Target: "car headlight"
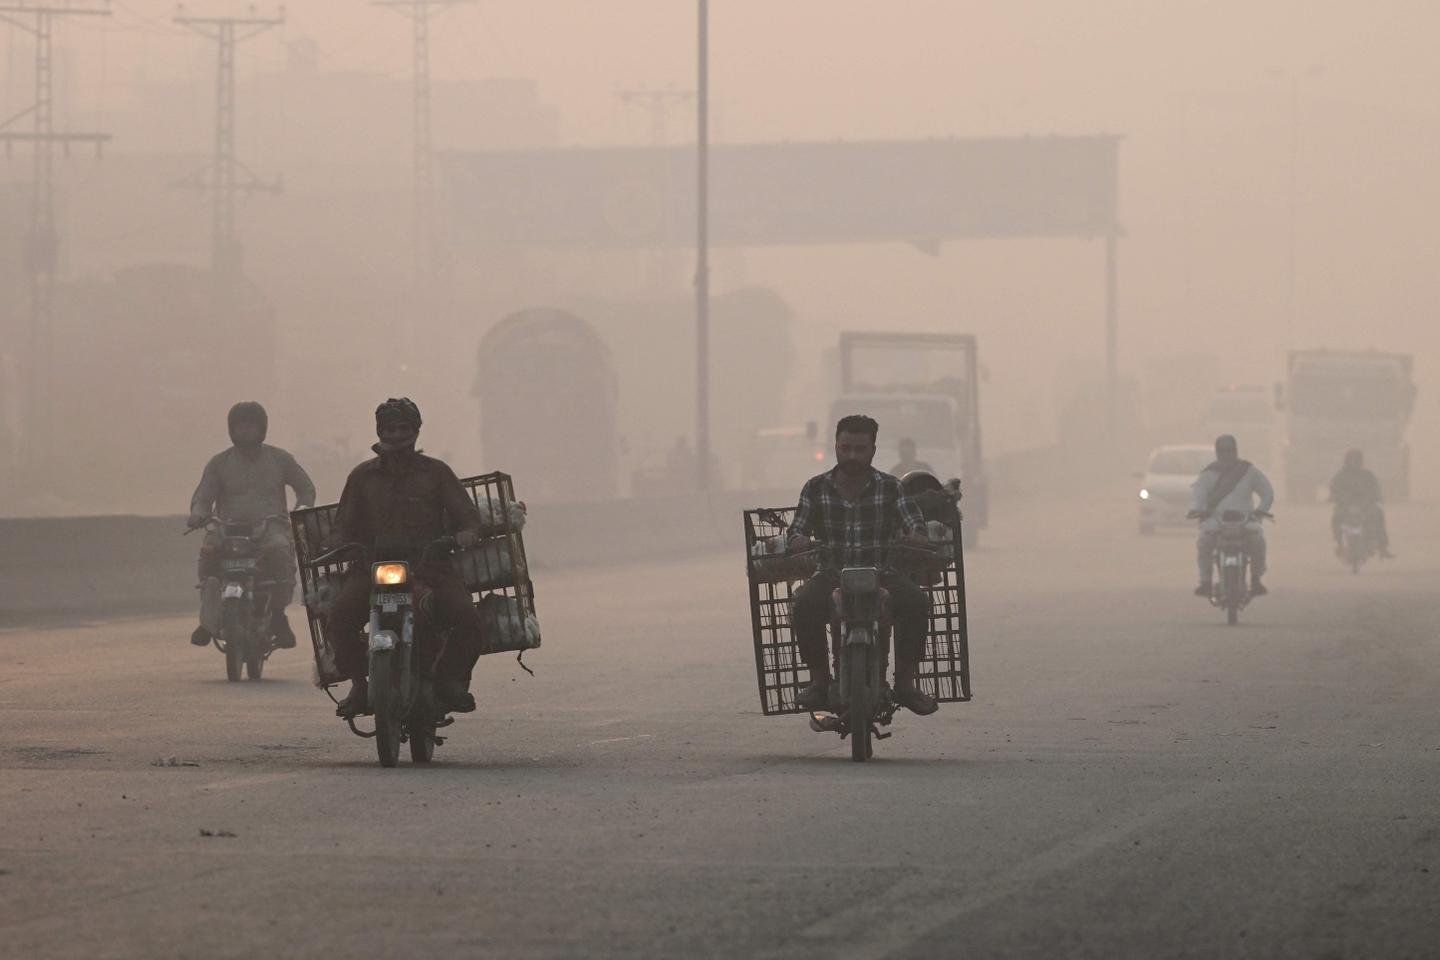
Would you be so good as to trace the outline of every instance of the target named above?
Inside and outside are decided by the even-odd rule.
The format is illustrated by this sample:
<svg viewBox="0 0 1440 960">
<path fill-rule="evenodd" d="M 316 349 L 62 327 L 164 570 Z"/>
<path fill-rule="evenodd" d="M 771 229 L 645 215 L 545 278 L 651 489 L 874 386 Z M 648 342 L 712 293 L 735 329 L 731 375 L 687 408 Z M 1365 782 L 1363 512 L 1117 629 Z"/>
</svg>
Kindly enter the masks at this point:
<svg viewBox="0 0 1440 960">
<path fill-rule="evenodd" d="M 408 583 L 408 563 L 378 563 L 373 566 L 372 580 L 375 585 L 396 586 Z"/>
<path fill-rule="evenodd" d="M 1139 498 L 1143 500 L 1147 500 L 1151 497 L 1148 489 L 1142 488 L 1139 493 Z"/>
</svg>

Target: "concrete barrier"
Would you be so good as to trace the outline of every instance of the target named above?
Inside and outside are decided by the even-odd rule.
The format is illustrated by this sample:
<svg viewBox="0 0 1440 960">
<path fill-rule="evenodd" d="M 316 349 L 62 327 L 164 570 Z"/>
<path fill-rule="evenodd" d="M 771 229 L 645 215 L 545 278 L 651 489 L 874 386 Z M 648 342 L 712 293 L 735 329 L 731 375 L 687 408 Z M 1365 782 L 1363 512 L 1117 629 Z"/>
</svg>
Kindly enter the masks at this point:
<svg viewBox="0 0 1440 960">
<path fill-rule="evenodd" d="M 104 516 L 36 519 L 0 519 L 0 627 L 59 617 L 95 617 L 186 612 L 197 608 L 195 561 L 201 534 L 184 537 L 185 517 Z M 743 539 L 741 513 L 746 507 L 789 505 L 795 493 L 752 491 L 588 503 L 532 504 L 524 535 L 539 596 L 543 604 L 545 570 L 577 565 L 671 558 L 733 548 L 740 564 Z"/>
</svg>

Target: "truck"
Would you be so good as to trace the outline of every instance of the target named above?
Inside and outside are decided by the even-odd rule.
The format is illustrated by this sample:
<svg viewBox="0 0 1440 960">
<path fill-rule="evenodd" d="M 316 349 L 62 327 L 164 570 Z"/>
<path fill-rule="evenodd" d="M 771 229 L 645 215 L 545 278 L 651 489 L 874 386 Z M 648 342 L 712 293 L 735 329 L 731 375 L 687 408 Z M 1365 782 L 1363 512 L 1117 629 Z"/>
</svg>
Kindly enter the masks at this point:
<svg viewBox="0 0 1440 960">
<path fill-rule="evenodd" d="M 1409 497 L 1410 452 L 1404 433 L 1414 406 L 1413 356 L 1407 354 L 1319 349 L 1289 352 L 1286 383 L 1277 385 L 1276 399 L 1285 421 L 1284 459 L 1286 496 L 1297 502 L 1312 502 L 1321 496 L 1349 448 L 1364 452 L 1367 467 L 1377 475 L 1386 499 L 1399 500 Z"/>
<path fill-rule="evenodd" d="M 916 445 L 916 459 L 928 463 L 941 481 L 958 478 L 962 482 L 964 523 L 962 529 L 965 546 L 973 546 L 988 521 L 988 487 L 984 467 L 979 409 L 977 340 L 973 335 L 953 334 L 846 331 L 839 336 L 840 390 L 831 407 L 831 424 L 847 414 L 864 413 L 881 423 L 881 446 L 886 455 L 876 466 L 888 471 L 899 441 L 909 437 Z"/>
<path fill-rule="evenodd" d="M 538 501 L 588 501 L 610 499 L 618 496 L 620 440 L 617 423 L 618 384 L 608 346 L 589 323 L 563 309 L 533 308 L 512 313 L 495 324 L 481 339 L 472 393 L 479 401 L 479 423 L 484 456 L 492 462 L 503 463 L 523 479 Z"/>
<path fill-rule="evenodd" d="M 1268 390 L 1261 385 L 1230 385 L 1216 390 L 1207 404 L 1203 420 L 1203 436 L 1207 441 L 1228 434 L 1236 437 L 1241 456 L 1268 471 L 1273 467 L 1278 418 Z"/>
</svg>

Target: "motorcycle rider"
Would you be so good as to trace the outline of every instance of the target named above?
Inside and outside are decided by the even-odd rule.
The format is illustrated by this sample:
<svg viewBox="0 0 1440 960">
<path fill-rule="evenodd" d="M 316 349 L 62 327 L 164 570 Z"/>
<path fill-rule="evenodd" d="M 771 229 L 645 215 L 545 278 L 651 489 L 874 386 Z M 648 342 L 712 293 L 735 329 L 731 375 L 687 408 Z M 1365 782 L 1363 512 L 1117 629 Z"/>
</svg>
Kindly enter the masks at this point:
<svg viewBox="0 0 1440 960">
<path fill-rule="evenodd" d="M 317 494 L 312 480 L 289 452 L 264 443 L 268 429 L 268 416 L 262 405 L 254 401 L 236 403 L 226 417 L 232 447 L 211 458 L 192 497 L 187 526 L 196 530 L 213 517 L 238 523 L 257 522 L 271 516 L 287 516 L 285 487 L 295 490 L 297 508 L 313 506 Z M 293 648 L 297 642 L 283 610 L 293 598 L 296 566 L 289 522 L 272 520 L 265 528 L 257 557 L 256 572 L 276 583 L 271 596 L 271 631 L 278 648 Z M 216 565 L 222 534 L 208 530 L 202 543 L 198 565 L 201 593 L 200 625 L 192 632 L 191 643 L 205 647 L 219 634 L 221 614 Z"/>
<path fill-rule="evenodd" d="M 481 517 L 453 470 L 440 460 L 426 456 L 415 448 L 422 421 L 418 407 L 409 398 L 389 399 L 376 408 L 377 456 L 357 466 L 349 475 L 338 505 L 329 542 L 334 546 L 356 543 L 395 555 L 408 554 L 423 616 L 427 611 L 450 629 L 449 639 L 436 664 L 435 693 L 440 702 L 453 712 L 472 712 L 476 705 L 468 690 L 472 670 L 481 650 L 481 622 L 467 587 L 446 558 L 419 563 L 422 547 L 452 532 L 459 546 L 467 547 L 477 543 Z M 348 696 L 337 706 L 337 716 L 352 717 L 368 712 L 367 645 L 362 631 L 370 616 L 370 564 L 356 563 L 326 612 L 326 632 L 334 639 L 337 669 L 353 683 Z"/>
<path fill-rule="evenodd" d="M 1194 594 L 1209 598 L 1212 593 L 1213 557 L 1219 535 L 1220 519 L 1227 511 L 1237 511 L 1246 515 L 1246 550 L 1250 558 L 1252 579 L 1250 596 L 1257 597 L 1268 593 L 1261 579 L 1266 570 L 1266 544 L 1259 521 L 1253 514 L 1267 514 L 1274 501 L 1274 489 L 1260 468 L 1239 458 L 1236 437 L 1226 434 L 1215 440 L 1216 459 L 1202 471 L 1191 487 L 1190 517 L 1201 520 L 1197 549 L 1197 562 L 1201 581 Z M 1259 498 L 1258 509 L 1254 503 L 1255 496 Z"/>
<path fill-rule="evenodd" d="M 905 437 L 898 442 L 897 451 L 900 459 L 889 473 L 900 478 L 913 471 L 920 470 L 933 473 L 933 468 L 927 463 L 917 459 L 917 447 L 913 438 Z"/>
<path fill-rule="evenodd" d="M 1330 481 L 1330 499 L 1334 506 L 1331 524 L 1337 555 L 1343 557 L 1342 518 L 1347 511 L 1354 509 L 1362 518 L 1366 529 L 1375 539 L 1379 556 L 1385 559 L 1394 558 L 1390 551 L 1384 511 L 1381 505 L 1381 489 L 1377 476 L 1363 466 L 1363 452 L 1353 448 L 1345 454 L 1342 468 Z"/>
<path fill-rule="evenodd" d="M 895 476 L 881 472 L 871 465 L 876 452 L 877 422 L 868 416 L 850 415 L 837 422 L 835 440 L 836 467 L 809 480 L 802 489 L 790 529 L 789 550 L 807 550 L 814 535 L 837 551 L 840 565 L 873 565 L 880 561 L 879 551 L 904 533 L 912 543 L 928 543 L 924 519 Z M 917 665 L 924 652 L 930 609 L 929 595 L 903 574 L 887 570 L 882 581 L 890 595 L 895 641 L 895 701 L 922 716 L 936 712 L 939 705 L 916 685 Z M 827 628 L 831 618 L 832 593 L 839 583 L 833 571 L 821 571 L 799 588 L 794 597 L 793 624 L 802 659 L 810 671 L 811 682 L 799 695 L 800 704 L 808 709 L 822 709 L 827 702 L 831 675 Z"/>
</svg>

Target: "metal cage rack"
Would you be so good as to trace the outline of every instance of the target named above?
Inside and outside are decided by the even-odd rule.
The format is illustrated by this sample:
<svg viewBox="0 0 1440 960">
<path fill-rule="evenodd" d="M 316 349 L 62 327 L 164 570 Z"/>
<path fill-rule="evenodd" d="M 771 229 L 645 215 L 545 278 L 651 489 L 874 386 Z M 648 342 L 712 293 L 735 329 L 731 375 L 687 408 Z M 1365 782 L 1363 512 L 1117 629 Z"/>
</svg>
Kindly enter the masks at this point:
<svg viewBox="0 0 1440 960">
<path fill-rule="evenodd" d="M 809 683 L 809 672 L 800 657 L 798 644 L 791 629 L 792 593 L 815 572 L 814 562 L 803 556 L 784 556 L 766 552 L 765 545 L 787 534 L 794 507 L 744 510 L 747 570 L 756 671 L 763 714 L 772 715 L 804 712 L 797 702 L 798 691 Z M 918 667 L 917 681 L 922 689 L 940 702 L 963 702 L 971 699 L 963 557 L 957 535 L 953 561 L 947 559 L 939 569 L 916 581 L 930 595 L 931 609 L 925 653 Z"/>
<path fill-rule="evenodd" d="M 481 516 L 481 535 L 479 543 L 452 556 L 452 565 L 467 587 L 486 627 L 482 635 L 484 654 L 527 650 L 540 646 L 534 591 L 522 536 L 523 508 L 515 498 L 512 478 L 505 473 L 493 472 L 460 480 Z M 318 564 L 312 560 L 334 545 L 329 543 L 338 503 L 292 511 L 291 515 L 303 602 L 307 612 L 314 650 L 317 685 L 325 687 L 342 681 L 335 666 L 334 643 L 325 630 L 326 610 L 354 561 Z"/>
</svg>

